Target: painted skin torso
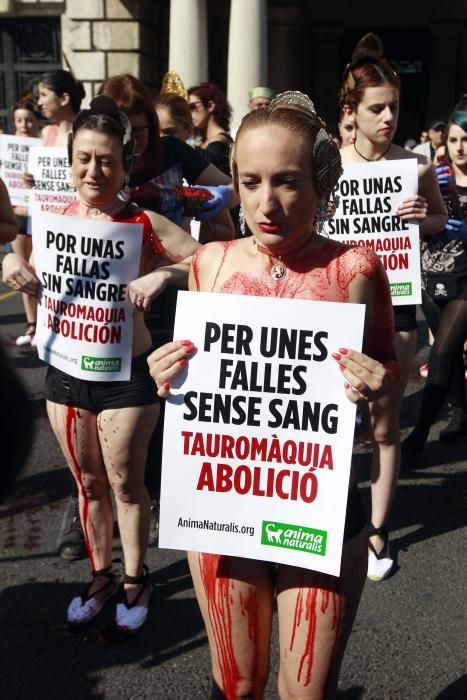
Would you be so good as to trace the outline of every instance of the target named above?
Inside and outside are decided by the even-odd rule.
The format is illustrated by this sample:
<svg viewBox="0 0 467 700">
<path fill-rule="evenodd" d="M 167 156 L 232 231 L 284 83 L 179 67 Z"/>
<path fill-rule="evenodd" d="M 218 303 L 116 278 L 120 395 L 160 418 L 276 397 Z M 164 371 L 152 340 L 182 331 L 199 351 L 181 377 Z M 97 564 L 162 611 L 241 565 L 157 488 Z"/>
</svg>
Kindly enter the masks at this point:
<svg viewBox="0 0 467 700">
<path fill-rule="evenodd" d="M 260 270 L 255 260 L 249 271 L 247 260 L 241 265 L 234 265 L 245 272 L 229 272 L 233 264 L 239 262 L 241 252 L 236 249 L 238 242 L 233 241 L 222 243 L 222 251 L 213 280 L 204 281 L 200 276 L 200 265 L 205 248 L 199 249 L 193 259 L 193 274 L 197 290 L 225 293 L 304 299 L 323 301 L 363 303 L 352 284 L 360 274 L 372 281 L 374 292 L 374 310 L 367 310 L 370 325 L 366 327 L 366 339 L 364 343 L 364 352 L 383 363 L 396 360 L 394 341 L 394 322 L 386 274 L 378 258 L 371 250 L 346 246 L 320 238 L 319 245 L 307 256 L 292 264 L 287 261 L 287 275 L 281 280 L 274 280 L 271 275 L 272 262 L 265 258 L 265 264 Z M 230 264 L 230 257 L 238 259 Z"/>
</svg>

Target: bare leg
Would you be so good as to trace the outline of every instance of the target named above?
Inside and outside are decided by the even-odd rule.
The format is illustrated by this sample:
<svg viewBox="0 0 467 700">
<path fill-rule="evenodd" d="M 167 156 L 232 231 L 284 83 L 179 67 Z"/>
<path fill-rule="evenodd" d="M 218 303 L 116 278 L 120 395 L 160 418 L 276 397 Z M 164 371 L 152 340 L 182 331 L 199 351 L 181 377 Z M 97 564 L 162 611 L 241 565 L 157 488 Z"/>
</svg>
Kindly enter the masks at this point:
<svg viewBox="0 0 467 700">
<path fill-rule="evenodd" d="M 102 457 L 97 431 L 97 414 L 81 409 L 73 408 L 47 401 L 47 410 L 51 425 L 78 486 L 81 519 L 87 548 L 93 571 L 104 569 L 111 565 L 112 555 L 113 513 L 108 480 Z M 91 586 L 90 593 L 102 586 L 102 581 L 98 577 Z"/>
<path fill-rule="evenodd" d="M 98 437 L 110 485 L 115 495 L 119 527 L 125 563 L 125 572 L 131 576 L 141 576 L 148 543 L 150 511 L 150 498 L 144 484 L 144 471 L 149 440 L 155 428 L 159 413 L 159 404 L 101 411 L 98 417 Z M 138 591 L 141 585 L 125 583 L 125 589 Z M 130 603 L 133 596 L 129 595 Z M 143 597 L 141 603 L 145 602 Z"/>
<path fill-rule="evenodd" d="M 267 563 L 253 560 L 201 553 L 189 552 L 188 559 L 198 601 L 207 631 L 210 649 L 213 678 L 228 700 L 245 699 L 258 700 L 262 698 L 269 671 L 269 658 L 272 612 L 274 567 Z"/>
<path fill-rule="evenodd" d="M 365 580 L 367 564 L 367 537 L 364 529 L 359 535 L 344 543 L 342 559 L 341 574 L 339 578 L 295 567 L 279 566 L 277 578 L 277 593 L 280 635 L 280 654 L 279 693 L 281 700 L 332 700 L 336 696 L 339 673 L 344 653 L 358 607 Z"/>
<path fill-rule="evenodd" d="M 400 405 L 406 386 L 409 372 L 416 348 L 416 331 L 396 333 L 396 346 L 400 370 L 400 379 L 390 394 L 369 405 L 371 423 L 373 431 L 374 446 L 371 473 L 371 520 L 376 529 L 387 524 L 400 470 L 400 438 L 399 419 Z M 378 535 L 373 535 L 370 540 L 378 553 L 384 545 L 384 539 Z"/>
</svg>

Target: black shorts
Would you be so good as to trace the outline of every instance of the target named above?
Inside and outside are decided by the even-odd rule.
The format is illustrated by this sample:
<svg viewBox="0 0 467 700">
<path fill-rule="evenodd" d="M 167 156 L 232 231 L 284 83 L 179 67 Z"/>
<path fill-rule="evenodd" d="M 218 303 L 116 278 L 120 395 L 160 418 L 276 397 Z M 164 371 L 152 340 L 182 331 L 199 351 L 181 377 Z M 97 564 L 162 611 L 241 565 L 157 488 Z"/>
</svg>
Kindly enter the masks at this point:
<svg viewBox="0 0 467 700">
<path fill-rule="evenodd" d="M 127 381 L 92 381 L 79 379 L 71 376 L 54 367 L 49 366 L 46 378 L 46 399 L 52 402 L 97 413 L 107 409 L 125 408 L 155 404 L 160 402 L 157 392 L 157 387 L 150 375 L 147 363 L 147 358 L 151 351 L 149 351 L 132 359 L 131 370 L 131 378 Z"/>
<path fill-rule="evenodd" d="M 343 539 L 347 541 L 359 534 L 366 524 L 366 517 L 358 486 L 355 480 L 350 489 L 348 496 L 346 516 Z"/>
<path fill-rule="evenodd" d="M 397 332 L 417 330 L 416 309 L 416 305 L 399 305 L 397 306 L 393 306 L 395 325 L 395 331 Z"/>
</svg>

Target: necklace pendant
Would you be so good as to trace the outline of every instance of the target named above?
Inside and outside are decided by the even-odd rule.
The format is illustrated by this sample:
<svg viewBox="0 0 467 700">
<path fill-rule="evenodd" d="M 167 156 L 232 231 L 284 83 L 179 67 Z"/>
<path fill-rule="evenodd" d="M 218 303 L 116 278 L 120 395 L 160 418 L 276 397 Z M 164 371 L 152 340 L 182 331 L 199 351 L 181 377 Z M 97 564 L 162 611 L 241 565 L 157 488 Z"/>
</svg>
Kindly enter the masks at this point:
<svg viewBox="0 0 467 700">
<path fill-rule="evenodd" d="M 281 280 L 285 277 L 287 273 L 287 268 L 280 258 L 279 261 L 274 264 L 271 269 L 271 277 L 275 280 Z"/>
<path fill-rule="evenodd" d="M 100 209 L 94 207 L 90 207 L 92 208 L 89 208 L 89 214 L 91 218 L 95 218 L 99 217 L 102 213 Z"/>
</svg>

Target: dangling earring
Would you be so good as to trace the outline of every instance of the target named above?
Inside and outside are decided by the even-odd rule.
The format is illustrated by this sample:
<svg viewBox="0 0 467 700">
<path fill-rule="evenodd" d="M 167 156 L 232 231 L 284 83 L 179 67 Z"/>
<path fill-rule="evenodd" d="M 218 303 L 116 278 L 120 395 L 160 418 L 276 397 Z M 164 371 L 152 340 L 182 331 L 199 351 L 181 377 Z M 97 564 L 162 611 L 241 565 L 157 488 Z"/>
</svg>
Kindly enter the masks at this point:
<svg viewBox="0 0 467 700">
<path fill-rule="evenodd" d="M 125 175 L 123 188 L 120 191 L 117 196 L 118 199 L 123 202 L 128 202 L 130 198 L 129 178 L 129 174 L 127 172 Z"/>
<path fill-rule="evenodd" d="M 72 174 L 71 167 L 69 167 L 68 170 L 67 181 L 68 179 L 67 186 L 68 191 L 72 192 L 76 192 L 76 187 L 73 180 L 73 176 Z"/>
<path fill-rule="evenodd" d="M 239 215 L 239 223 L 241 235 L 244 237 L 246 234 L 246 225 L 244 211 L 243 204 L 240 204 Z"/>
<path fill-rule="evenodd" d="M 323 230 L 325 221 L 329 218 L 328 215 L 328 197 L 320 197 L 317 206 L 315 216 L 315 223 L 316 229 L 320 234 Z"/>
<path fill-rule="evenodd" d="M 315 216 L 315 223 L 316 229 L 320 234 L 323 231 L 325 222 L 329 221 L 334 215 L 339 205 L 339 197 L 334 190 L 330 196 L 324 196 L 319 198 Z"/>
</svg>

